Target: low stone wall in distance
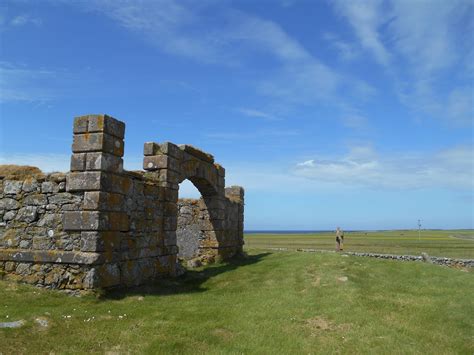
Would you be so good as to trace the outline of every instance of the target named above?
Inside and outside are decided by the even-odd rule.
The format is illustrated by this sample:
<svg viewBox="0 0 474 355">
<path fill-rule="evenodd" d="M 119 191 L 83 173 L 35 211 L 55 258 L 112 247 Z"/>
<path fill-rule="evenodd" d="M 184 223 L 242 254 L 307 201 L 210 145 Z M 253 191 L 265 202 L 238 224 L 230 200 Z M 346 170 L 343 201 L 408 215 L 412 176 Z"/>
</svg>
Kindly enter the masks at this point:
<svg viewBox="0 0 474 355">
<path fill-rule="evenodd" d="M 457 267 L 474 268 L 474 259 L 466 259 L 442 257 L 429 256 L 429 255 L 423 252 L 421 256 L 411 255 L 402 255 L 388 254 L 364 252 L 357 252 L 345 251 L 339 253 L 342 255 L 347 255 L 363 257 L 368 257 L 380 259 L 384 259 L 400 261 L 411 261 L 426 262 L 438 265 L 446 266 L 451 267 Z M 335 253 L 337 252 L 329 250 L 302 248 L 300 248 L 295 251 L 302 252 L 331 253 Z M 285 251 L 289 251 L 289 248 L 268 248 L 271 250 Z"/>
</svg>

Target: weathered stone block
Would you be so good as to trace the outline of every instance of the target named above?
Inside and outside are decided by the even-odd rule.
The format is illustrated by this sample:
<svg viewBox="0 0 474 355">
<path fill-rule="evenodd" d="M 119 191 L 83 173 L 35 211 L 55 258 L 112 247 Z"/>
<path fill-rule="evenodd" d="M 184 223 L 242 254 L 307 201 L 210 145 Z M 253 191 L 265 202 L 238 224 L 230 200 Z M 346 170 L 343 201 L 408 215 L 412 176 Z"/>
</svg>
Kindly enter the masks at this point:
<svg viewBox="0 0 474 355">
<path fill-rule="evenodd" d="M 183 177 L 178 173 L 172 170 L 168 169 L 163 169 L 159 170 L 159 180 L 157 180 L 161 183 L 166 183 L 179 184 L 183 179 Z"/>
<path fill-rule="evenodd" d="M 204 219 L 200 219 L 198 225 L 201 231 L 206 231 L 221 230 L 225 228 L 225 220 L 218 219 L 214 220 Z"/>
<path fill-rule="evenodd" d="M 175 216 L 165 216 L 163 219 L 163 230 L 166 231 L 175 231 L 177 227 L 177 217 Z"/>
<path fill-rule="evenodd" d="M 39 235 L 41 236 L 34 236 L 32 245 L 34 250 L 48 250 L 53 249 L 54 245 L 54 241 L 49 237 L 47 236 L 43 236 Z"/>
<path fill-rule="evenodd" d="M 63 218 L 63 226 L 64 230 L 99 231 L 109 230 L 110 231 L 127 231 L 129 228 L 129 220 L 126 213 L 114 212 L 83 211 L 82 211 L 65 211 Z"/>
<path fill-rule="evenodd" d="M 61 214 L 57 213 L 46 213 L 38 222 L 37 224 L 39 228 L 40 227 L 57 228 L 62 221 L 62 217 Z"/>
<path fill-rule="evenodd" d="M 161 187 L 160 186 L 160 191 L 159 198 L 161 201 L 172 202 L 176 202 L 178 199 L 179 191 L 174 189 L 169 189 Z"/>
<path fill-rule="evenodd" d="M 169 169 L 179 173 L 180 169 L 180 163 L 178 159 L 165 155 L 156 155 L 152 156 L 145 156 L 143 162 L 143 169 L 150 171 L 161 169 Z"/>
<path fill-rule="evenodd" d="M 6 180 L 3 185 L 4 187 L 4 194 L 7 195 L 12 195 L 17 194 L 21 192 L 22 184 L 23 186 L 23 181 Z"/>
<path fill-rule="evenodd" d="M 161 153 L 165 154 L 175 158 L 179 160 L 182 159 L 182 150 L 176 145 L 172 143 L 168 142 L 163 142 L 165 143 L 160 144 L 160 148 Z"/>
<path fill-rule="evenodd" d="M 59 191 L 59 186 L 57 183 L 50 181 L 46 181 L 41 184 L 41 192 L 44 193 L 55 193 Z"/>
<path fill-rule="evenodd" d="M 85 275 L 82 281 L 83 285 L 85 289 L 91 289 L 95 288 L 100 287 L 99 281 L 99 276 L 96 268 L 91 268 Z"/>
<path fill-rule="evenodd" d="M 98 170 L 102 171 L 115 172 L 119 173 L 123 171 L 123 162 L 122 158 L 110 154 L 99 152 L 93 153 L 87 153 L 85 160 L 85 170 Z"/>
<path fill-rule="evenodd" d="M 152 142 L 145 142 L 144 145 L 144 150 L 143 152 L 144 156 L 151 156 L 159 154 L 160 150 L 159 144 Z"/>
<path fill-rule="evenodd" d="M 132 187 L 132 180 L 130 177 L 117 174 L 110 173 L 106 173 L 103 177 L 102 191 L 117 193 L 125 195 L 129 194 Z"/>
<path fill-rule="evenodd" d="M 34 222 L 37 218 L 37 207 L 35 206 L 25 206 L 27 207 L 20 208 L 17 214 L 15 219 L 21 222 L 24 222 L 29 223 Z"/>
<path fill-rule="evenodd" d="M 24 181 L 22 188 L 23 191 L 29 193 L 27 192 L 32 192 L 37 190 L 39 186 L 39 185 L 36 179 L 29 178 Z"/>
<path fill-rule="evenodd" d="M 73 172 L 69 174 L 68 173 L 66 187 L 67 191 L 82 191 L 99 190 L 101 189 L 101 185 L 103 173 L 99 171 L 95 172 Z"/>
<path fill-rule="evenodd" d="M 4 222 L 5 221 L 10 221 L 14 219 L 16 215 L 17 212 L 15 211 L 6 211 L 3 217 Z"/>
<path fill-rule="evenodd" d="M 74 153 L 76 154 L 72 154 L 71 159 L 70 166 L 70 170 L 73 171 L 84 171 L 85 169 L 86 155 L 86 153 Z"/>
<path fill-rule="evenodd" d="M 42 206 L 47 204 L 48 202 L 46 195 L 42 194 L 35 194 L 31 195 L 28 195 L 24 200 L 24 204 L 27 205 Z"/>
<path fill-rule="evenodd" d="M 72 149 L 74 153 L 93 152 L 103 152 L 112 154 L 117 156 L 122 157 L 124 152 L 124 144 L 123 140 L 114 136 L 104 133 L 87 133 L 83 134 L 74 135 Z"/>
<path fill-rule="evenodd" d="M 120 194 L 103 192 L 99 191 L 89 191 L 84 193 L 84 201 L 83 208 L 86 210 L 116 211 L 122 211 L 124 207 L 124 203 L 125 197 Z"/>
<path fill-rule="evenodd" d="M 214 163 L 214 156 L 201 150 L 191 145 L 187 145 L 185 144 L 183 145 L 179 145 L 180 149 L 199 159 L 209 163 Z"/>
<path fill-rule="evenodd" d="M 178 210 L 177 204 L 173 202 L 163 202 L 163 208 L 164 216 L 168 216 L 172 217 L 177 216 Z"/>
<path fill-rule="evenodd" d="M 88 129 L 88 116 L 78 116 L 80 117 L 75 117 L 74 120 L 73 133 L 75 134 L 82 133 L 86 133 Z"/>
<path fill-rule="evenodd" d="M 225 209 L 226 205 L 225 204 L 225 200 L 221 198 L 215 197 L 211 197 L 213 198 L 205 198 L 205 204 L 208 210 L 209 209 L 221 209 L 221 210 Z"/>
<path fill-rule="evenodd" d="M 244 200 L 244 190 L 242 187 L 238 186 L 233 186 L 225 188 L 225 196 L 233 201 L 239 202 Z"/>
<path fill-rule="evenodd" d="M 93 231 L 96 230 L 100 230 L 104 228 L 103 219 L 100 218 L 100 212 L 94 211 L 65 211 L 63 217 L 63 227 L 65 231 L 84 230 L 89 230 Z"/>
<path fill-rule="evenodd" d="M 224 177 L 225 177 L 225 170 L 220 164 L 216 163 L 214 163 L 214 165 L 216 169 L 219 176 Z"/>
<path fill-rule="evenodd" d="M 54 194 L 48 197 L 48 201 L 50 204 L 57 205 L 61 205 L 68 204 L 77 203 L 81 201 L 80 197 L 79 197 L 68 192 L 62 192 L 60 193 Z"/>
<path fill-rule="evenodd" d="M 114 286 L 119 285 L 121 281 L 120 278 L 120 269 L 118 264 L 105 264 L 97 267 L 98 273 L 98 280 L 99 278 L 98 284 L 102 287 L 110 287 Z"/>
<path fill-rule="evenodd" d="M 15 200 L 16 199 L 8 198 L 2 198 L 4 199 L 0 199 L 0 210 L 15 210 L 20 208 L 20 203 Z"/>
<path fill-rule="evenodd" d="M 88 128 L 88 132 L 104 132 L 119 138 L 122 139 L 124 138 L 125 128 L 125 123 L 118 120 L 110 116 L 106 115 L 89 115 L 88 120 L 89 121 Z"/>
<path fill-rule="evenodd" d="M 226 215 L 225 210 L 223 209 L 208 209 L 204 211 L 203 212 L 203 216 L 205 216 L 205 218 L 209 218 L 215 220 L 221 220 L 225 219 Z"/>
<path fill-rule="evenodd" d="M 103 230 L 118 231 L 128 231 L 130 227 L 129 218 L 126 213 L 118 212 L 105 212 L 101 214 L 104 220 L 103 224 L 104 226 Z"/>
<path fill-rule="evenodd" d="M 92 232 L 86 231 L 88 232 L 81 232 L 80 249 L 84 252 L 101 252 L 105 250 L 102 238 L 100 236 L 100 232 Z"/>
</svg>

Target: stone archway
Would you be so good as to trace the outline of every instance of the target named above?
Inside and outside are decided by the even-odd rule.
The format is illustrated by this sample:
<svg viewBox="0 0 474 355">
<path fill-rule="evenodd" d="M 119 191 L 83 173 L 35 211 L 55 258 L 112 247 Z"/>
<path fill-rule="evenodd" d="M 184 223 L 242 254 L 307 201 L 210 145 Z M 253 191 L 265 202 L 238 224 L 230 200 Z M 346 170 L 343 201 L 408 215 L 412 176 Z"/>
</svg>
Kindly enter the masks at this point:
<svg viewBox="0 0 474 355">
<path fill-rule="evenodd" d="M 242 251 L 243 239 L 243 189 L 239 187 L 225 188 L 225 169 L 214 162 L 213 156 L 189 145 L 175 145 L 171 143 L 145 143 L 144 169 L 153 174 L 153 178 L 159 181 L 162 187 L 166 189 L 166 195 L 170 196 L 165 205 L 164 217 L 165 241 L 167 245 L 177 245 L 178 215 L 178 194 L 179 184 L 185 180 L 190 180 L 202 195 L 201 199 L 188 205 L 194 214 L 199 214 L 194 230 L 199 231 L 199 243 L 197 256 L 204 260 L 208 261 L 218 256 L 225 258 L 232 256 Z M 186 219 L 187 223 L 193 223 Z"/>
</svg>

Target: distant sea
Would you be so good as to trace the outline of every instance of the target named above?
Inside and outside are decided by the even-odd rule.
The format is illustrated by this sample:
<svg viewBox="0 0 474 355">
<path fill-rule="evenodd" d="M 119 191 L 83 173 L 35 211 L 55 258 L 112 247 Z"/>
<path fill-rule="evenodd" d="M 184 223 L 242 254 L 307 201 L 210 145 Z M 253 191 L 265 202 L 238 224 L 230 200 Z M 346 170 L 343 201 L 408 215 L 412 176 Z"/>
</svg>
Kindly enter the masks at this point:
<svg viewBox="0 0 474 355">
<path fill-rule="evenodd" d="M 327 232 L 332 232 L 332 230 L 245 230 L 244 233 L 251 234 L 309 234 Z"/>
<path fill-rule="evenodd" d="M 249 234 L 307 234 L 320 233 L 335 232 L 335 228 L 334 230 L 245 230 L 244 233 Z M 417 228 L 413 228 L 409 229 L 409 228 L 404 229 L 384 229 L 362 230 L 344 230 L 344 232 L 377 232 L 396 231 L 400 231 L 417 230 Z M 421 229 L 424 230 L 431 230 L 435 231 L 436 230 L 441 231 L 445 229 Z M 467 230 L 465 229 L 448 229 L 451 230 Z"/>
</svg>

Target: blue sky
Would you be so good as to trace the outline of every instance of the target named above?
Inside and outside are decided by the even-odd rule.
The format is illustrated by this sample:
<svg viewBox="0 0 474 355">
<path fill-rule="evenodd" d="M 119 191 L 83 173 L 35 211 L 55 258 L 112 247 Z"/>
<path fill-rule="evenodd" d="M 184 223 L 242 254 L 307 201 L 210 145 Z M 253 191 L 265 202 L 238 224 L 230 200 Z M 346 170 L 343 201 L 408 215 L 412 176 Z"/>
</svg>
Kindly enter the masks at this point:
<svg viewBox="0 0 474 355">
<path fill-rule="evenodd" d="M 99 0 L 77 1 L 38 1 L 3 1 L 0 7 L 0 163 L 34 164 L 46 171 L 68 169 L 73 116 L 90 113 L 106 113 L 127 122 L 125 168 L 140 169 L 143 141 L 189 143 L 214 154 L 227 171 L 227 184 L 243 185 L 246 190 L 246 229 L 334 229 L 338 224 L 347 229 L 415 228 L 419 218 L 425 228 L 474 228 L 474 142 L 474 2 L 464 1 L 293 1 L 159 0 L 153 1 Z M 183 184 L 180 196 L 195 196 L 190 184 Z"/>
</svg>

